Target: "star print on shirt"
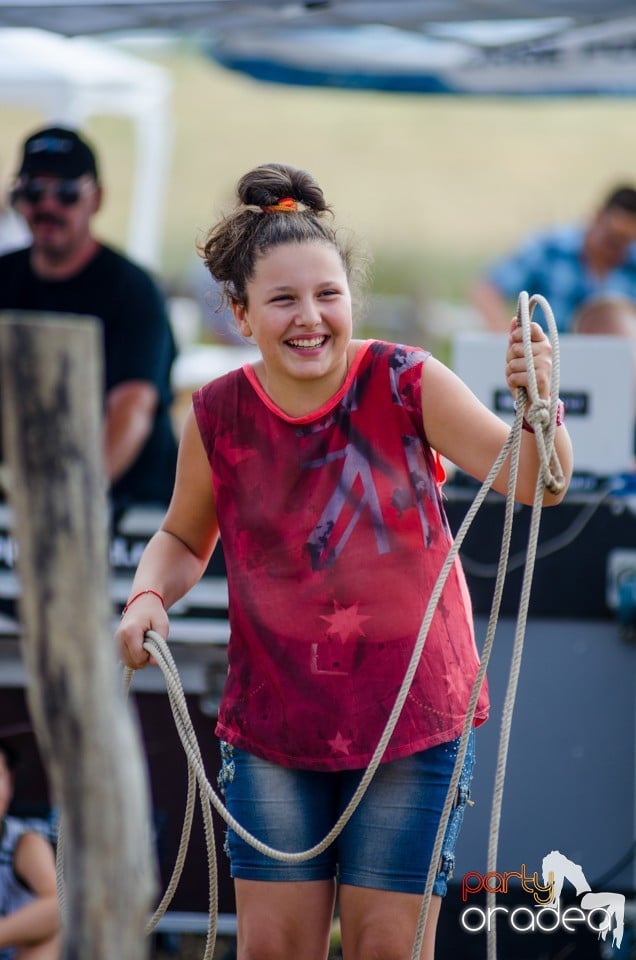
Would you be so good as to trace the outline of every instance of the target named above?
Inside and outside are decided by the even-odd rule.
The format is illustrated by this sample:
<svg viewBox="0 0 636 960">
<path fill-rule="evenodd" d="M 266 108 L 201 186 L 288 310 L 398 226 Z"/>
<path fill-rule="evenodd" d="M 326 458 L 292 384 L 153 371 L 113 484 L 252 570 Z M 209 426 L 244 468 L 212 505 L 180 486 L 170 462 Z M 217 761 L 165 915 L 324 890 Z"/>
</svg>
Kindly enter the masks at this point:
<svg viewBox="0 0 636 960">
<path fill-rule="evenodd" d="M 361 622 L 372 618 L 370 616 L 358 614 L 359 601 L 348 607 L 344 607 L 334 600 L 334 614 L 330 615 L 321 615 L 320 619 L 326 620 L 330 625 L 326 633 L 330 636 L 335 635 L 339 636 L 340 640 L 344 643 L 351 638 L 367 636 L 361 628 Z"/>
<path fill-rule="evenodd" d="M 339 752 L 348 755 L 349 753 L 349 747 L 352 742 L 351 738 L 348 740 L 342 736 L 341 732 L 339 730 L 336 736 L 333 740 L 326 741 L 334 753 Z"/>
</svg>

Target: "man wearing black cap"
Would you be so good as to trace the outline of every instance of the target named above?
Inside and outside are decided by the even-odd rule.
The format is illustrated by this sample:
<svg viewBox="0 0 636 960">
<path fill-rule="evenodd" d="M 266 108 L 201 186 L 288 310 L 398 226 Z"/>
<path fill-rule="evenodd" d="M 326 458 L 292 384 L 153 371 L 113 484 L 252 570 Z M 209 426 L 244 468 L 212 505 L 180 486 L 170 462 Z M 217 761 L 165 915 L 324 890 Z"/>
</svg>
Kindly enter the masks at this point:
<svg viewBox="0 0 636 960">
<path fill-rule="evenodd" d="M 73 130 L 54 127 L 37 131 L 24 142 L 22 161 L 10 196 L 15 209 L 25 218 L 32 235 L 31 247 L 0 256 L 0 310 L 47 311 L 98 317 L 103 324 L 105 377 L 105 465 L 114 511 L 119 512 L 134 502 L 167 504 L 172 489 L 176 459 L 176 443 L 170 419 L 170 373 L 176 350 L 163 296 L 155 282 L 143 269 L 92 236 L 91 219 L 101 207 L 102 193 L 95 153 L 86 140 Z"/>
</svg>

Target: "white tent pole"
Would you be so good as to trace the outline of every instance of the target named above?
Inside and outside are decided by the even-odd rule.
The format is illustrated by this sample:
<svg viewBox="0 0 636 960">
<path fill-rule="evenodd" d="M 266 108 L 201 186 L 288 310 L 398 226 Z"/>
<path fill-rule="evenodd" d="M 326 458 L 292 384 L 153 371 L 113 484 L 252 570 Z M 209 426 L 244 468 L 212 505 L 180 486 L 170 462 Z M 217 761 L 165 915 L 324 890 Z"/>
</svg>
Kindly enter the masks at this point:
<svg viewBox="0 0 636 960">
<path fill-rule="evenodd" d="M 135 168 L 128 233 L 127 249 L 130 256 L 149 268 L 156 269 L 160 261 L 163 212 L 172 140 L 172 131 L 169 119 L 168 103 L 169 95 L 167 91 L 158 96 L 139 98 L 138 109 L 133 115 L 136 127 Z"/>
</svg>

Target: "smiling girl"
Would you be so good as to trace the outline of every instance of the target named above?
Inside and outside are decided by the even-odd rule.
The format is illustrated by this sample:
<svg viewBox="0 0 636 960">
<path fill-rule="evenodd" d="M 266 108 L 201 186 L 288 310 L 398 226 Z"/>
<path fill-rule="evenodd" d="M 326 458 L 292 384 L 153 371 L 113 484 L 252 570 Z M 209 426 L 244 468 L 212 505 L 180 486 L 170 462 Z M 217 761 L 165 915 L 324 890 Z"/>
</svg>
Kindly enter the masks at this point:
<svg viewBox="0 0 636 960">
<path fill-rule="evenodd" d="M 145 549 L 117 635 L 124 663 L 136 669 L 148 664 L 144 632 L 168 633 L 167 609 L 203 574 L 220 533 L 228 578 L 230 627 L 229 668 L 217 725 L 223 761 L 219 779 L 231 814 L 266 844 L 293 852 L 315 845 L 330 830 L 354 792 L 382 734 L 408 664 L 432 589 L 453 541 L 442 503 L 439 453 L 482 481 L 507 438 L 508 426 L 484 407 L 452 372 L 421 348 L 353 338 L 350 281 L 354 265 L 350 250 L 341 244 L 321 189 L 307 172 L 273 163 L 251 171 L 238 182 L 238 207 L 211 230 L 204 247 L 204 263 L 225 289 L 241 333 L 257 344 L 262 358 L 197 390 L 182 436 L 174 494 L 164 522 Z M 410 958 L 428 866 L 478 663 L 469 600 L 461 568 L 456 562 L 446 584 L 405 706 L 367 793 L 334 845 L 310 861 L 292 865 L 266 858 L 229 831 L 228 844 L 237 902 L 239 958 L 325 960 L 337 889 L 344 960 Z M 432 960 L 438 912 L 454 863 L 454 846 L 467 802 L 474 756 L 471 738 L 435 882 L 421 957 Z M 524 430 L 516 499 L 533 501 L 538 465 L 534 439 Z M 539 325 L 532 324 L 532 351 L 539 394 L 549 396 L 552 349 Z M 529 385 L 520 332 L 512 324 L 505 372 L 510 390 Z M 555 444 L 566 478 L 572 469 L 568 434 L 560 425 Z M 474 726 L 488 718 L 487 692 L 481 690 Z M 505 493 L 509 471 L 503 466 L 494 488 Z M 546 505 L 563 497 L 545 493 Z"/>
</svg>

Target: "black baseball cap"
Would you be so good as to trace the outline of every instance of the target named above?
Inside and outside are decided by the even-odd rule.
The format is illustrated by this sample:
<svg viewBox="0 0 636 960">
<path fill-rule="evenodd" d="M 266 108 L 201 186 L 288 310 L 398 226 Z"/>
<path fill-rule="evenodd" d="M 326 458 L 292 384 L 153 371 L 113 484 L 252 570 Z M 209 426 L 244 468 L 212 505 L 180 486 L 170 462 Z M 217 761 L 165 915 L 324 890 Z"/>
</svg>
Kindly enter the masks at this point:
<svg viewBox="0 0 636 960">
<path fill-rule="evenodd" d="M 24 144 L 22 160 L 17 176 L 51 176 L 72 179 L 88 174 L 98 180 L 97 163 L 93 149 L 75 130 L 59 127 L 51 127 L 39 130 L 28 137 Z"/>
</svg>

